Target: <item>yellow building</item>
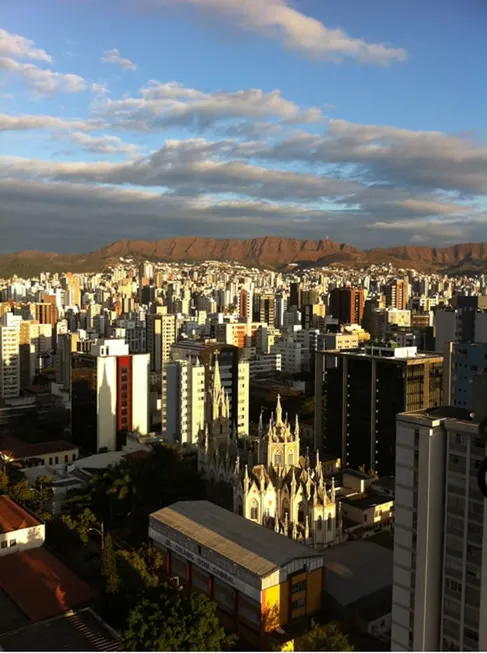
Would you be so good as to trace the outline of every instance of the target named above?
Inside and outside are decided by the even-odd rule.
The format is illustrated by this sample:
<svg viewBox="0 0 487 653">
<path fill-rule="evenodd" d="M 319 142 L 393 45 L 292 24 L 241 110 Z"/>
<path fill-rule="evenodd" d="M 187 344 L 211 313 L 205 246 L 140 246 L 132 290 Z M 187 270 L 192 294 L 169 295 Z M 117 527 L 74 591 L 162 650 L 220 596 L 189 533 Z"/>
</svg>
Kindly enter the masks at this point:
<svg viewBox="0 0 487 653">
<path fill-rule="evenodd" d="M 324 576 L 324 560 L 321 554 L 306 546 L 207 501 L 187 501 L 177 503 L 150 515 L 149 536 L 155 546 L 163 552 L 167 579 L 177 577 L 180 584 L 194 591 L 201 591 L 216 603 L 222 624 L 252 645 L 269 648 L 271 639 L 282 642 L 281 651 L 286 645 L 286 626 L 320 610 Z"/>
</svg>

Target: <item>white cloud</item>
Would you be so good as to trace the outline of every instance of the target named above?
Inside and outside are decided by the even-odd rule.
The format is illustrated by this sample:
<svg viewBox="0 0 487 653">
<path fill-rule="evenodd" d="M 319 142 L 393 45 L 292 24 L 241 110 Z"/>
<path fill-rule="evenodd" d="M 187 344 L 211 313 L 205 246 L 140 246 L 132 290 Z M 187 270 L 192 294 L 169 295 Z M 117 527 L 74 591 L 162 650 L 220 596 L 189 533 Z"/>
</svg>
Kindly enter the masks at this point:
<svg viewBox="0 0 487 653">
<path fill-rule="evenodd" d="M 401 48 L 393 48 L 381 43 L 369 43 L 362 39 L 350 37 L 340 29 L 330 29 L 318 20 L 308 16 L 291 7 L 287 0 L 158 0 L 160 5 L 175 4 L 180 5 L 184 2 L 197 8 L 204 12 L 212 11 L 235 21 L 244 29 L 250 29 L 281 42 L 286 47 L 300 51 L 310 57 L 326 59 L 338 62 L 349 56 L 365 64 L 387 65 L 394 61 L 404 61 L 407 57 L 407 52 Z"/>
<path fill-rule="evenodd" d="M 80 75 L 59 73 L 48 69 L 42 69 L 33 64 L 21 63 L 10 58 L 0 58 L 0 70 L 4 70 L 11 73 L 20 75 L 31 90 L 38 96 L 42 96 L 53 95 L 60 92 L 75 93 L 86 90 L 87 86 L 86 82 Z"/>
<path fill-rule="evenodd" d="M 314 164 L 335 164 L 354 167 L 354 175 L 368 181 L 381 182 L 432 189 L 443 189 L 479 193 L 487 191 L 487 146 L 466 138 L 433 131 L 412 131 L 389 126 L 356 124 L 343 120 L 330 120 L 324 136 L 302 131 L 285 138 L 274 145 L 254 144 L 253 152 L 247 154 L 261 159 Z"/>
<path fill-rule="evenodd" d="M 53 59 L 45 50 L 35 47 L 34 42 L 18 34 L 10 33 L 6 30 L 0 28 L 0 56 L 3 56 L 22 59 L 32 59 L 52 63 Z"/>
<path fill-rule="evenodd" d="M 136 145 L 124 143 L 121 139 L 115 136 L 106 135 L 94 136 L 81 132 L 73 132 L 71 136 L 72 141 L 80 146 L 87 151 L 94 153 L 105 154 L 124 154 L 132 156 L 138 155 L 139 149 Z"/>
<path fill-rule="evenodd" d="M 137 69 L 137 65 L 129 59 L 122 56 L 118 49 L 114 48 L 104 52 L 101 58 L 101 62 L 109 64 L 118 65 L 125 69 L 125 70 L 134 71 Z"/>
<path fill-rule="evenodd" d="M 322 118 L 321 111 L 315 107 L 302 109 L 294 103 L 283 98 L 279 90 L 265 92 L 260 89 L 249 89 L 232 92 L 220 91 L 209 93 L 185 87 L 175 82 L 161 83 L 153 81 L 141 91 L 141 97 L 131 97 L 118 100 L 107 100 L 96 107 L 96 112 L 110 119 L 115 125 L 129 129 L 150 130 L 164 129 L 174 125 L 201 130 L 211 127 L 217 123 L 238 119 L 249 121 L 261 118 L 278 118 L 287 124 L 297 124 L 318 123 Z"/>
<path fill-rule="evenodd" d="M 85 131 L 95 131 L 104 127 L 102 121 L 65 119 L 47 115 L 21 115 L 15 116 L 4 114 L 0 114 L 0 131 L 17 131 L 43 129 L 65 130 L 71 130 L 73 129 Z"/>
<path fill-rule="evenodd" d="M 106 83 L 104 82 L 96 82 L 91 84 L 91 91 L 96 95 L 94 96 L 102 97 L 110 93 L 110 92 Z"/>
</svg>

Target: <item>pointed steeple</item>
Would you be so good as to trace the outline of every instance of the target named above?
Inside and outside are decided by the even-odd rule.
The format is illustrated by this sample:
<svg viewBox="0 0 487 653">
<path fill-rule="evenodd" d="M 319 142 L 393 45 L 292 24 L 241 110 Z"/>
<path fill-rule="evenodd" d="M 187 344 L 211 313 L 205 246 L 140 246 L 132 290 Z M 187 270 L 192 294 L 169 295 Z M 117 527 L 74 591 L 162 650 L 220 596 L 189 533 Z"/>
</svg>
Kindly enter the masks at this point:
<svg viewBox="0 0 487 653">
<path fill-rule="evenodd" d="M 334 503 L 335 501 L 335 495 L 336 497 L 335 488 L 335 479 L 336 478 L 332 477 L 331 482 L 331 499 Z"/>
<path fill-rule="evenodd" d="M 259 414 L 258 433 L 259 437 L 262 437 L 264 432 L 263 419 L 263 415 L 264 409 L 265 408 L 261 407 L 260 416 Z"/>
<path fill-rule="evenodd" d="M 276 424 L 282 424 L 282 409 L 280 397 L 280 394 L 277 394 L 276 411 Z"/>
<path fill-rule="evenodd" d="M 219 353 L 215 351 L 214 356 L 214 363 L 213 386 L 213 397 L 217 396 L 221 389 L 221 378 L 219 364 Z"/>
<path fill-rule="evenodd" d="M 287 537 L 289 534 L 289 523 L 288 512 L 285 513 L 284 524 L 284 533 Z"/>
<path fill-rule="evenodd" d="M 310 516 L 306 515 L 305 520 L 305 533 L 304 537 L 306 542 L 309 538 L 310 531 L 309 524 L 309 517 Z"/>
<path fill-rule="evenodd" d="M 277 511 L 277 507 L 276 509 L 274 521 L 274 529 L 276 533 L 279 533 L 280 531 L 280 526 L 279 519 Z"/>
<path fill-rule="evenodd" d="M 237 478 L 239 476 L 240 472 L 240 457 L 238 454 L 235 460 L 234 474 Z"/>
</svg>

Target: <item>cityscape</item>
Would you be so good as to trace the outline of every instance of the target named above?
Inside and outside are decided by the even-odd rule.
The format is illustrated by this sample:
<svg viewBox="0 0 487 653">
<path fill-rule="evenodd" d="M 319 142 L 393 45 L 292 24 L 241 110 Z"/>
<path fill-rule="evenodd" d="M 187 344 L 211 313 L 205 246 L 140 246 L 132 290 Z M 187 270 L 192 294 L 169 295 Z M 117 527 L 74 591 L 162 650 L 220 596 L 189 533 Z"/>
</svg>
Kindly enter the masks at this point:
<svg viewBox="0 0 487 653">
<path fill-rule="evenodd" d="M 399 0 L 395 9 L 379 0 L 361 14 L 357 0 L 334 7 L 306 1 L 169 0 L 85 2 L 6 0 L 5 28 L 0 26 L 2 173 L 0 190 L 0 651 L 487 651 L 487 507 L 487 150 L 477 82 L 487 15 L 482 4 L 433 0 L 430 8 Z M 453 34 L 463 49 L 446 43 Z"/>
</svg>

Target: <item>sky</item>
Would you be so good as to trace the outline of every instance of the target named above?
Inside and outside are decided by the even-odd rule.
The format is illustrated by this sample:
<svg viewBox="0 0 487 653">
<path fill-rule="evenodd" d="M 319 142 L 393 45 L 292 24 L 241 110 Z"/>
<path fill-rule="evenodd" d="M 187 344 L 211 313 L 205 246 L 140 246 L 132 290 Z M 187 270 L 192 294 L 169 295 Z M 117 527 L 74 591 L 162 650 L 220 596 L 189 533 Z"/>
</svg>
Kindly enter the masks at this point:
<svg viewBox="0 0 487 653">
<path fill-rule="evenodd" d="M 3 0 L 0 21 L 0 252 L 35 250 L 67 252 L 89 251 L 120 239 L 152 240 L 180 236 L 239 238 L 278 236 L 306 239 L 327 238 L 365 248 L 405 245 L 436 247 L 487 240 L 487 1 L 479 0 L 102 0 Z"/>
</svg>

